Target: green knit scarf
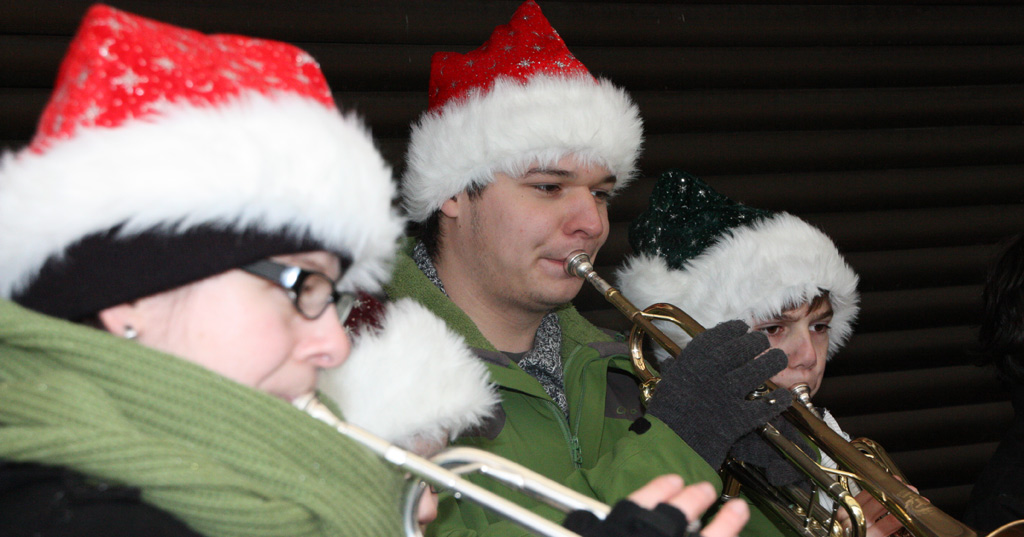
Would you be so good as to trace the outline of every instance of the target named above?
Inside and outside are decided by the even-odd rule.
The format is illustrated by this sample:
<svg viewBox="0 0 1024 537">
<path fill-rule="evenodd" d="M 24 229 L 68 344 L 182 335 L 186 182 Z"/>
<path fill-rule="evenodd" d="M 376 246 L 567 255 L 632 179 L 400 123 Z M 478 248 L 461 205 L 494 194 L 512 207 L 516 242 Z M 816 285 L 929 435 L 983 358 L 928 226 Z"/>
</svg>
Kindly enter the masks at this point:
<svg viewBox="0 0 1024 537">
<path fill-rule="evenodd" d="M 202 534 L 225 536 L 293 536 L 336 535 L 377 537 L 401 534 L 399 507 L 401 476 L 367 450 L 351 442 L 332 429 L 275 398 L 229 380 L 193 364 L 94 329 L 40 315 L 0 299 L 0 459 L 69 467 L 99 480 L 141 488 L 144 501 L 173 514 Z"/>
</svg>

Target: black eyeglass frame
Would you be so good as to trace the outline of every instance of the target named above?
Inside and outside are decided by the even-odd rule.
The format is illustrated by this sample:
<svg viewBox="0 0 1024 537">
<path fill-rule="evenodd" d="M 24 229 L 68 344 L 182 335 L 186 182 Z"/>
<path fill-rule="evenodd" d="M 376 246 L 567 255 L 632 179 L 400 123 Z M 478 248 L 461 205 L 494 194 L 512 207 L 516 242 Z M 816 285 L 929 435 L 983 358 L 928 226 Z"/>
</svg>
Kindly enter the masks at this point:
<svg viewBox="0 0 1024 537">
<path fill-rule="evenodd" d="M 298 313 L 308 320 L 315 320 L 321 317 L 330 306 L 334 305 L 338 316 L 339 322 L 344 323 L 352 311 L 357 301 L 357 296 L 353 293 L 337 291 L 337 282 L 322 272 L 312 271 L 295 266 L 264 259 L 242 267 L 241 270 L 274 283 L 283 289 L 288 295 Z M 304 311 L 300 303 L 300 295 L 306 280 L 311 277 L 319 277 L 329 282 L 331 291 L 330 300 L 324 303 L 322 309 L 312 315 Z"/>
</svg>

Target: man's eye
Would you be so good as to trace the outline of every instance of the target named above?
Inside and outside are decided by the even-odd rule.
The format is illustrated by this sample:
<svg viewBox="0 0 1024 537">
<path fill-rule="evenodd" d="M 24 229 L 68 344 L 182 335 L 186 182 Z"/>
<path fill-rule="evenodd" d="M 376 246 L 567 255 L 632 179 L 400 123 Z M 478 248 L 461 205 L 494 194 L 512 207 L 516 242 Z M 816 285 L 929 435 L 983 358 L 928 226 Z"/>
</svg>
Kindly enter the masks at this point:
<svg viewBox="0 0 1024 537">
<path fill-rule="evenodd" d="M 542 192 L 548 193 L 552 193 L 557 192 L 560 188 L 560 186 L 555 184 L 537 184 L 532 187 Z"/>
<path fill-rule="evenodd" d="M 781 331 L 782 327 L 777 325 L 771 325 L 769 326 L 765 326 L 757 329 L 767 335 L 776 335 Z"/>
<path fill-rule="evenodd" d="M 826 323 L 819 323 L 812 326 L 812 330 L 816 332 L 828 332 L 831 328 L 830 324 Z"/>
<path fill-rule="evenodd" d="M 592 191 L 592 195 L 599 201 L 603 202 L 607 202 L 611 198 L 611 194 L 609 191 L 601 190 Z"/>
</svg>

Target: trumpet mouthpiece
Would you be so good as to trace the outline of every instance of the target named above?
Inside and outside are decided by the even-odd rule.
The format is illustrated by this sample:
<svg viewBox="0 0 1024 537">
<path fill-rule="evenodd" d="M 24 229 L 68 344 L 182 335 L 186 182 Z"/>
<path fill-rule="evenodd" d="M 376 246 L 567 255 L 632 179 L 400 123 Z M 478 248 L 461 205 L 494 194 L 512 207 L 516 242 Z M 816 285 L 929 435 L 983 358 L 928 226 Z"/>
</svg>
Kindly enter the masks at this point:
<svg viewBox="0 0 1024 537">
<path fill-rule="evenodd" d="M 591 263 L 589 255 L 584 250 L 577 250 L 570 253 L 564 261 L 564 269 L 569 275 L 585 279 L 587 274 L 595 269 Z"/>
</svg>

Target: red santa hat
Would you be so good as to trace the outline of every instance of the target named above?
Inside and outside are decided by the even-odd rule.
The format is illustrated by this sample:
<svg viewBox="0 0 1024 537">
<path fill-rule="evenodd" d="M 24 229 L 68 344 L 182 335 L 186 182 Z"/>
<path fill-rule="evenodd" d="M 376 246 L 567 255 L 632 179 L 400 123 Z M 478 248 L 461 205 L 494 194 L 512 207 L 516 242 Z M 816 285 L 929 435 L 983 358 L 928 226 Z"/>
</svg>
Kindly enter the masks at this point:
<svg viewBox="0 0 1024 537">
<path fill-rule="evenodd" d="M 618 180 L 616 190 L 625 186 L 633 177 L 642 142 L 642 123 L 637 106 L 624 91 L 603 79 L 595 79 L 581 62 L 574 57 L 533 0 L 523 2 L 508 24 L 497 27 L 488 41 L 479 48 L 466 54 L 439 52 L 432 59 L 428 109 L 413 128 L 402 187 L 404 207 L 413 221 L 424 222 L 449 198 L 471 186 L 482 186 L 492 182 L 495 171 L 520 176 L 531 163 L 552 164 L 570 154 L 584 163 L 605 166 Z"/>
<path fill-rule="evenodd" d="M 87 13 L 60 68 L 56 85 L 30 146 L 19 152 L 5 152 L 0 164 L 0 294 L 42 312 L 69 319 L 80 318 L 110 306 L 169 289 L 272 255 L 319 249 L 336 252 L 348 266 L 341 287 L 374 291 L 389 274 L 393 246 L 404 225 L 392 209 L 394 187 L 391 172 L 359 118 L 340 113 L 316 61 L 302 50 L 288 44 L 233 35 L 205 35 L 96 4 Z"/>
</svg>

